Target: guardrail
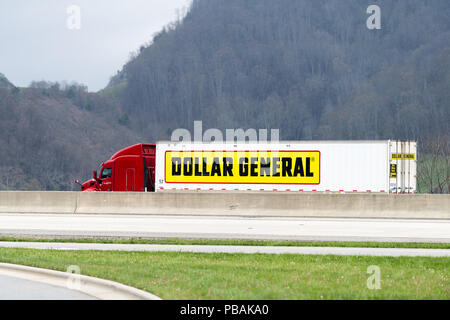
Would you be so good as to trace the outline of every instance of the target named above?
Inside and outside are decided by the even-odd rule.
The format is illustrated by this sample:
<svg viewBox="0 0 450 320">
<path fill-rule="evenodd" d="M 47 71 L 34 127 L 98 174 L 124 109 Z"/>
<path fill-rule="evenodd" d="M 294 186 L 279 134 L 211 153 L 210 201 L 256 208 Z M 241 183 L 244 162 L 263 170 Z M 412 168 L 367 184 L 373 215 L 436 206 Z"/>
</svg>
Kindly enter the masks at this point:
<svg viewBox="0 0 450 320">
<path fill-rule="evenodd" d="M 139 214 L 162 215 L 203 215 L 273 217 L 339 217 L 362 218 L 403 218 L 426 219 L 450 219 L 450 195 L 436 195 L 424 194 L 404 195 L 382 194 L 341 194 L 319 193 L 265 192 L 160 192 L 154 193 L 100 192 L 67 192 L 1 191 L 0 196 L 0 213 L 47 213 L 70 214 Z"/>
</svg>

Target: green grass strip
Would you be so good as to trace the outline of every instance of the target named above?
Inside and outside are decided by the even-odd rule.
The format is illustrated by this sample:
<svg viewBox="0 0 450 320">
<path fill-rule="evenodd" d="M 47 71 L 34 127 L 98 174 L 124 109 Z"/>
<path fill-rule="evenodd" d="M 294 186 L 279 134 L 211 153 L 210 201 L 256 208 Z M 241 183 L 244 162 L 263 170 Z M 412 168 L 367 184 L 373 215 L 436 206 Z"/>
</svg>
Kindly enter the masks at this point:
<svg viewBox="0 0 450 320">
<path fill-rule="evenodd" d="M 79 266 L 82 274 L 113 280 L 151 292 L 165 299 L 446 299 L 450 299 L 450 258 L 412 257 L 389 257 L 300 255 L 288 254 L 279 255 L 265 254 L 232 254 L 210 253 L 87 251 L 72 251 L 0 248 L 0 261 L 65 271 L 71 265 Z M 381 289 L 373 290 L 368 288 L 367 282 L 371 274 L 367 274 L 369 266 L 379 266 Z"/>
</svg>

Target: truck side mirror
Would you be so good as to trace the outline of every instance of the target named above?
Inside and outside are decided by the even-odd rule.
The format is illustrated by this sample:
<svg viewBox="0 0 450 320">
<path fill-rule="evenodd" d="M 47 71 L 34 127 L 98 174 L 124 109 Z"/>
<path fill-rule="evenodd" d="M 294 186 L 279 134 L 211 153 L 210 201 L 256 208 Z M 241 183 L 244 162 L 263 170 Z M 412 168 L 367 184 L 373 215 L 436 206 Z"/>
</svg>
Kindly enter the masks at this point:
<svg viewBox="0 0 450 320">
<path fill-rule="evenodd" d="M 97 172 L 95 169 L 93 172 L 93 179 L 96 180 L 97 180 Z"/>
<path fill-rule="evenodd" d="M 78 181 L 80 180 L 75 180 L 74 182 L 79 185 L 80 185 L 81 189 L 81 191 L 84 189 L 83 185 Z"/>
</svg>

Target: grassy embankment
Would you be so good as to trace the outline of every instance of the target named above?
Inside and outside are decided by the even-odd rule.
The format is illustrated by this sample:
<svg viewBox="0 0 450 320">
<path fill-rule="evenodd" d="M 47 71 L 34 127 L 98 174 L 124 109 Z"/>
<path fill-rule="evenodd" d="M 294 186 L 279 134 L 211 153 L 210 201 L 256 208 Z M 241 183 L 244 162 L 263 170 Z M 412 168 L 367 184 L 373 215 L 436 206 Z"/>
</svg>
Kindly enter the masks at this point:
<svg viewBox="0 0 450 320">
<path fill-rule="evenodd" d="M 64 271 L 71 265 L 78 265 L 81 269 L 82 274 L 118 281 L 153 293 L 165 299 L 450 299 L 450 258 L 340 256 L 254 254 L 223 254 L 201 253 L 92 251 L 70 251 L 0 248 L 0 261 L 53 269 Z M 381 290 L 371 290 L 367 289 L 367 268 L 372 265 L 379 266 L 381 273 Z"/>
</svg>

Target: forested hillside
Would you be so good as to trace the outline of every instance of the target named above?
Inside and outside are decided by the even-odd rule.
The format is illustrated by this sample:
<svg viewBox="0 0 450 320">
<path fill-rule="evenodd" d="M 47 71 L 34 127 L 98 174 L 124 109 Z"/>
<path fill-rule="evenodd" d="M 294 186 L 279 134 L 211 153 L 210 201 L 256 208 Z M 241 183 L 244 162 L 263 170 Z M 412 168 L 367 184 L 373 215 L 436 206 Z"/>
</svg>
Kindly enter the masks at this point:
<svg viewBox="0 0 450 320">
<path fill-rule="evenodd" d="M 0 74 L 0 89 L 12 89 L 14 87 L 10 81 L 1 73 Z"/>
<path fill-rule="evenodd" d="M 120 112 L 115 104 L 94 94 L 88 94 L 82 86 L 72 85 L 62 89 L 56 84 L 50 84 L 43 82 L 36 82 L 29 88 L 0 89 L 0 190 L 12 190 L 16 189 L 35 190 L 43 189 L 52 190 L 80 190 L 73 183 L 75 178 L 86 179 L 101 161 L 107 160 L 117 149 L 136 142 L 140 138 L 118 123 Z"/>
<path fill-rule="evenodd" d="M 142 47 L 139 54 L 125 66 L 122 73 L 115 77 L 127 84 L 121 100 L 134 124 L 143 135 L 152 139 L 166 138 L 171 129 L 181 127 L 191 128 L 194 120 L 203 120 L 205 127 L 232 128 L 279 128 L 281 139 L 380 139 L 384 138 L 419 139 L 449 132 L 450 44 L 450 2 L 446 0 L 373 1 L 369 4 L 379 4 L 382 14 L 382 30 L 369 30 L 366 26 L 368 1 L 359 0 L 195 0 L 185 19 L 173 24 L 157 35 L 150 45 Z"/>
<path fill-rule="evenodd" d="M 450 135 L 450 0 L 371 1 L 357 0 L 195 0 L 184 18 L 171 24 L 154 37 L 151 43 L 144 45 L 111 81 L 108 87 L 98 93 L 88 93 L 82 85 L 64 85 L 34 81 L 29 88 L 17 88 L 0 74 L 0 189 L 25 189 L 72 190 L 74 178 L 88 179 L 94 168 L 123 146 L 144 141 L 150 142 L 170 138 L 171 131 L 180 127 L 192 129 L 194 120 L 203 120 L 203 128 L 279 128 L 282 140 L 323 139 L 417 139 L 422 142 Z M 381 30 L 369 30 L 366 26 L 368 4 L 378 4 L 382 10 Z M 422 153 L 428 147 L 421 143 Z"/>
</svg>

